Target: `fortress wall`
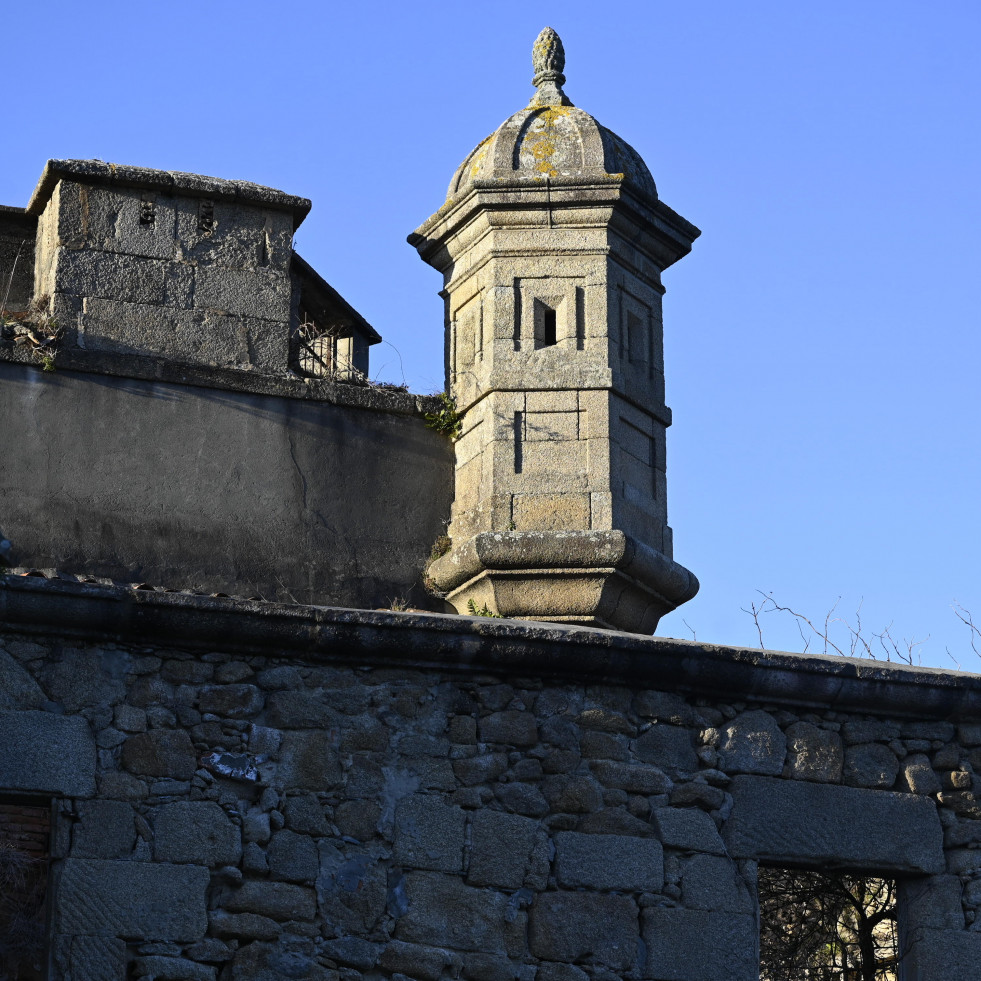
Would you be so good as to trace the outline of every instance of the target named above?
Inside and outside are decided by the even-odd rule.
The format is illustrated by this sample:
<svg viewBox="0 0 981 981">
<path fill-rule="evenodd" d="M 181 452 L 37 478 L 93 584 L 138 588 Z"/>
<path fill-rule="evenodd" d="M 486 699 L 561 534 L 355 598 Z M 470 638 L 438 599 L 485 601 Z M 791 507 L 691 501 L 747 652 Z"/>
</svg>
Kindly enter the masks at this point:
<svg viewBox="0 0 981 981">
<path fill-rule="evenodd" d="M 610 981 L 614 978 L 731 981 L 757 979 L 757 862 L 842 867 L 901 878 L 905 978 L 956 981 L 976 977 L 981 870 L 981 785 L 981 677 L 839 659 L 785 655 L 589 630 L 470 618 L 312 609 L 10 577 L 0 580 L 0 746 L 0 787 L 55 799 L 52 977 L 242 979 L 278 978 L 506 981 Z"/>
<path fill-rule="evenodd" d="M 248 390 L 237 373 L 138 359 L 123 360 L 63 352 L 53 373 L 36 366 L 0 361 L 0 535 L 13 543 L 9 561 L 16 566 L 57 568 L 124 581 L 336 606 L 386 607 L 399 600 L 415 605 L 432 602 L 421 586 L 422 569 L 436 537 L 444 533 L 452 494 L 453 455 L 450 442 L 424 426 L 426 400 L 402 393 L 296 379 L 256 379 Z"/>
</svg>

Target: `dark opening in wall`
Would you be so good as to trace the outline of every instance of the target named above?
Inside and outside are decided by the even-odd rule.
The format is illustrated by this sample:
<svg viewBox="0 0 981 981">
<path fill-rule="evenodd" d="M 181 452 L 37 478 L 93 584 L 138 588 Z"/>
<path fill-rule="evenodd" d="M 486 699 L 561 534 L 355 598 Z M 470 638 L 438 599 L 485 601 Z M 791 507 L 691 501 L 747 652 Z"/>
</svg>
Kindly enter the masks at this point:
<svg viewBox="0 0 981 981">
<path fill-rule="evenodd" d="M 11 981 L 41 981 L 46 975 L 46 897 L 50 842 L 50 803 L 24 803 L 5 798 L 0 803 L 0 978 Z"/>
<path fill-rule="evenodd" d="M 535 300 L 535 348 L 539 349 L 556 345 L 558 340 L 557 308 L 541 300 Z"/>
<path fill-rule="evenodd" d="M 758 881 L 760 912 L 760 981 L 896 981 L 898 960 L 896 881 L 858 873 L 760 867 Z"/>
</svg>

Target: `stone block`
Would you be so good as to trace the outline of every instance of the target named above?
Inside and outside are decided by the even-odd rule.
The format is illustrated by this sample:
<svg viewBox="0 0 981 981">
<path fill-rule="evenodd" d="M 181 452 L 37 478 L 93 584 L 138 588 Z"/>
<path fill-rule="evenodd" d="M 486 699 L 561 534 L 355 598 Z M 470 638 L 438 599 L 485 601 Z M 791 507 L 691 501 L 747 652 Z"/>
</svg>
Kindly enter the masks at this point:
<svg viewBox="0 0 981 981">
<path fill-rule="evenodd" d="M 77 330 L 78 343 L 87 350 L 138 356 L 156 356 L 180 362 L 243 368 L 272 373 L 284 373 L 288 362 L 288 321 L 271 321 L 199 309 L 189 311 L 161 305 L 131 303 L 99 297 L 85 297 Z"/>
<path fill-rule="evenodd" d="M 549 808 L 544 797 L 537 787 L 522 783 L 497 784 L 494 788 L 494 794 L 496 798 L 507 811 L 532 817 L 541 817 L 548 812 Z"/>
<path fill-rule="evenodd" d="M 939 875 L 923 878 L 899 879 L 897 904 L 902 913 L 906 932 L 914 936 L 918 931 L 926 929 L 963 931 L 965 921 L 962 900 L 962 883 L 956 875 Z"/>
<path fill-rule="evenodd" d="M 236 865 L 241 857 L 242 851 L 240 832 L 218 804 L 211 802 L 190 802 L 184 801 L 165 804 L 157 810 L 153 818 L 154 838 L 154 856 L 159 861 L 196 864 L 210 866 Z"/>
<path fill-rule="evenodd" d="M 766 712 L 755 710 L 737 716 L 722 728 L 719 746 L 720 768 L 728 773 L 750 773 L 776 776 L 782 774 L 786 750 L 786 738 L 774 718 Z"/>
<path fill-rule="evenodd" d="M 463 961 L 460 957 L 444 949 L 408 943 L 393 939 L 384 946 L 378 962 L 380 967 L 387 971 L 396 972 L 426 981 L 438 981 L 449 970 L 454 977 L 458 973 Z"/>
<path fill-rule="evenodd" d="M 132 852 L 136 839 L 136 833 L 133 808 L 131 804 L 114 801 L 87 801 L 79 805 L 80 821 L 76 824 L 73 835 L 72 856 L 80 858 L 114 859 L 127 856 Z"/>
<path fill-rule="evenodd" d="M 957 728 L 957 740 L 962 746 L 971 747 L 981 746 L 981 723 L 962 723 Z"/>
<path fill-rule="evenodd" d="M 591 508 L 589 495 L 585 493 L 558 493 L 554 494 L 515 494 L 513 498 L 513 520 L 515 529 L 519 531 L 552 531 L 585 530 L 590 528 Z"/>
<path fill-rule="evenodd" d="M 635 741 L 633 747 L 635 755 L 642 761 L 654 764 L 670 773 L 684 772 L 688 773 L 698 769 L 698 759 L 693 748 L 691 732 L 685 728 L 661 724 L 655 724 Z"/>
<path fill-rule="evenodd" d="M 481 742 L 506 744 L 516 746 L 532 746 L 536 744 L 538 737 L 536 720 L 533 713 L 513 710 L 493 713 L 479 720 L 479 737 Z"/>
<path fill-rule="evenodd" d="M 212 963 L 221 963 L 230 959 L 233 953 L 232 947 L 223 941 L 212 937 L 208 937 L 189 946 L 184 952 L 187 957 L 197 961 Z"/>
<path fill-rule="evenodd" d="M 933 795 L 942 790 L 940 780 L 934 771 L 928 757 L 923 754 L 912 754 L 904 759 L 902 763 L 902 781 L 910 792 L 925 795 Z"/>
<path fill-rule="evenodd" d="M 322 805 L 313 794 L 308 793 L 288 797 L 283 806 L 283 810 L 287 827 L 297 832 L 312 835 L 327 835 L 329 830 Z"/>
<path fill-rule="evenodd" d="M 577 832 L 563 832 L 555 835 L 555 876 L 559 887 L 610 890 L 659 892 L 664 885 L 663 854 L 660 843 L 650 838 L 603 834 L 585 834 Z"/>
<path fill-rule="evenodd" d="M 316 893 L 312 888 L 276 881 L 246 881 L 238 888 L 228 893 L 224 899 L 224 908 L 233 913 L 252 913 L 275 920 L 312 920 L 316 912 Z"/>
<path fill-rule="evenodd" d="M 123 704 L 115 707 L 115 724 L 117 729 L 129 733 L 136 733 L 146 731 L 147 727 L 147 719 L 146 710 Z"/>
<path fill-rule="evenodd" d="M 691 808 L 664 807 L 653 810 L 652 819 L 663 846 L 684 851 L 693 851 L 717 855 L 725 855 L 725 846 L 711 817 L 703 811 Z"/>
<path fill-rule="evenodd" d="M 841 732 L 842 739 L 846 745 L 879 741 L 887 742 L 900 737 L 900 728 L 897 723 L 874 719 L 872 720 L 853 720 L 847 721 L 842 725 Z"/>
<path fill-rule="evenodd" d="M 728 858 L 710 855 L 696 855 L 685 863 L 681 881 L 683 902 L 686 908 L 722 912 L 753 913 L 754 905 L 746 886 L 739 874 L 736 865 Z"/>
<path fill-rule="evenodd" d="M 339 963 L 363 971 L 371 970 L 377 963 L 381 953 L 384 948 L 381 944 L 373 943 L 357 937 L 347 936 L 326 941 L 323 948 L 326 956 Z"/>
<path fill-rule="evenodd" d="M 41 709 L 47 701 L 47 696 L 29 673 L 12 657 L 5 651 L 0 648 L 0 710 L 22 710 Z"/>
<path fill-rule="evenodd" d="M 462 872 L 466 815 L 461 808 L 445 804 L 438 796 L 414 795 L 402 799 L 396 807 L 394 852 L 397 862 L 407 867 L 449 872 Z"/>
<path fill-rule="evenodd" d="M 143 190 L 83 184 L 64 179 L 60 183 L 58 198 L 53 195 L 48 207 L 57 204 L 57 233 L 60 240 L 75 249 L 83 246 L 111 253 L 158 258 L 171 258 L 175 251 L 175 200 L 170 195 L 146 194 Z M 144 197 L 154 201 L 154 221 L 150 223 L 140 221 Z"/>
<path fill-rule="evenodd" d="M 169 777 L 179 780 L 188 780 L 193 776 L 197 766 L 193 745 L 187 733 L 183 730 L 154 729 L 148 732 L 139 733 L 129 736 L 122 747 L 121 759 L 123 767 L 132 773 L 157 777 Z"/>
<path fill-rule="evenodd" d="M 805 722 L 797 722 L 787 729 L 788 747 L 788 761 L 792 778 L 824 782 L 840 782 L 843 763 L 843 750 L 840 736 L 835 732 L 821 728 Z"/>
<path fill-rule="evenodd" d="M 567 813 L 589 813 L 601 808 L 603 801 L 602 789 L 592 776 L 584 774 L 555 774 L 545 778 L 542 785 L 542 791 L 552 810 Z"/>
<path fill-rule="evenodd" d="M 659 981 L 759 981 L 758 932 L 753 916 L 673 908 L 650 908 L 644 910 L 642 916 L 642 934 L 647 953 L 646 977 L 655 978 Z"/>
<path fill-rule="evenodd" d="M 322 791 L 330 789 L 339 783 L 342 775 L 340 766 L 330 733 L 317 731 L 298 731 L 284 733 L 279 755 L 278 779 L 281 786 L 287 789 Z"/>
<path fill-rule="evenodd" d="M 611 761 L 594 761 L 591 765 L 591 770 L 604 786 L 623 790 L 635 794 L 654 795 L 668 792 L 673 784 L 669 777 L 658 768 L 652 765 L 636 765 Z"/>
<path fill-rule="evenodd" d="M 721 832 L 731 856 L 783 863 L 850 865 L 900 873 L 935 873 L 943 870 L 942 831 L 934 801 L 914 795 L 740 775 L 734 778 L 729 788 L 733 798 L 732 811 Z"/>
<path fill-rule="evenodd" d="M 127 861 L 102 861 L 82 859 L 69 859 L 64 862 L 53 891 L 55 928 L 58 933 L 110 936 L 179 942 L 189 942 L 202 938 L 207 928 L 206 896 L 210 875 L 207 869 L 197 866 Z"/>
<path fill-rule="evenodd" d="M 86 981 L 122 981 L 126 973 L 126 943 L 114 937 L 84 936 L 54 936 L 52 946 L 53 977 L 79 979 Z"/>
<path fill-rule="evenodd" d="M 428 873 L 417 873 L 406 876 L 405 886 L 407 903 L 406 912 L 399 918 L 396 928 L 396 939 L 440 947 L 447 946 L 459 950 L 503 954 L 507 953 L 508 921 L 508 897 L 498 892 L 470 887 L 451 877 Z"/>
<path fill-rule="evenodd" d="M 536 843 L 543 833 L 538 821 L 517 815 L 487 810 L 478 810 L 472 818 L 470 858 L 467 881 L 471 885 L 518 889 L 524 885 Z"/>
<path fill-rule="evenodd" d="M 627 971 L 635 965 L 638 945 L 638 910 L 630 897 L 582 892 L 550 892 L 538 895 L 531 909 L 529 943 L 532 955 L 549 961 L 572 962 L 588 959 L 616 971 Z"/>
<path fill-rule="evenodd" d="M 904 957 L 903 968 L 904 981 L 967 981 L 978 977 L 978 966 L 981 962 L 981 933 L 975 932 L 929 929 L 916 932 Z"/>
<path fill-rule="evenodd" d="M 372 801 L 364 800 L 343 801 L 334 808 L 334 821 L 341 834 L 349 836 L 361 841 L 365 841 L 374 837 L 378 831 L 382 811 L 380 806 Z"/>
<path fill-rule="evenodd" d="M 452 765 L 455 776 L 464 786 L 472 786 L 488 783 L 495 780 L 506 771 L 508 764 L 506 753 L 481 753 L 476 756 L 455 760 Z"/>
<path fill-rule="evenodd" d="M 135 958 L 132 968 L 134 978 L 144 978 L 148 981 L 214 981 L 217 972 L 215 967 L 197 963 L 186 958 L 152 955 Z"/>
<path fill-rule="evenodd" d="M 687 703 L 682 697 L 671 693 L 646 690 L 637 693 L 634 698 L 634 709 L 642 718 L 664 722 L 679 726 L 701 723 L 698 711 Z"/>
<path fill-rule="evenodd" d="M 462 975 L 469 981 L 515 981 L 518 975 L 515 965 L 508 959 L 501 957 L 473 953 L 465 956 L 463 962 Z M 536 976 L 536 981 L 542 977 L 540 968 Z"/>
<path fill-rule="evenodd" d="M 57 268 L 57 292 L 90 297 L 101 297 L 142 304 L 161 304 L 164 300 L 164 283 L 168 264 L 164 261 L 91 250 L 74 251 L 62 249 L 59 253 Z"/>
<path fill-rule="evenodd" d="M 279 728 L 327 728 L 338 724 L 337 714 L 325 704 L 324 700 L 313 693 L 305 691 L 276 691 L 269 694 L 266 707 L 266 717 L 269 725 Z"/>
<path fill-rule="evenodd" d="M 10 791 L 30 791 L 68 797 L 91 797 L 95 792 L 96 744 L 85 718 L 74 716 L 62 716 L 40 711 L 0 711 L 0 787 Z"/>
<path fill-rule="evenodd" d="M 259 712 L 263 708 L 264 698 L 257 686 L 249 684 L 230 684 L 226 685 L 206 685 L 199 690 L 198 707 L 201 712 L 237 719 L 247 718 Z"/>
<path fill-rule="evenodd" d="M 845 753 L 843 773 L 843 781 L 850 786 L 877 788 L 891 788 L 895 783 L 899 768 L 899 762 L 894 752 L 887 746 L 877 743 L 868 743 L 849 746 Z"/>
<path fill-rule="evenodd" d="M 274 835 L 267 849 L 268 867 L 273 878 L 283 880 L 298 882 L 313 882 L 319 874 L 319 854 L 314 840 L 307 836 L 288 830 L 281 830 Z"/>
<path fill-rule="evenodd" d="M 269 268 L 237 270 L 221 266 L 199 265 L 196 271 L 194 299 L 195 307 L 242 317 L 287 323 L 289 319 L 291 288 L 289 277 L 283 271 Z"/>
<path fill-rule="evenodd" d="M 223 910 L 215 910 L 209 913 L 209 924 L 212 933 L 221 938 L 249 940 L 274 940 L 280 935 L 281 927 L 276 921 L 268 917 L 253 913 L 230 913 Z"/>
<path fill-rule="evenodd" d="M 290 213 L 263 209 L 246 204 L 217 200 L 212 201 L 212 228 L 203 232 L 199 224 L 201 199 L 183 198 L 176 201 L 176 235 L 184 258 L 197 263 L 254 270 L 264 264 L 284 271 L 288 269 L 292 250 L 293 217 Z"/>
<path fill-rule="evenodd" d="M 544 962 L 540 964 L 538 973 L 535 981 L 588 981 L 590 976 L 583 970 L 573 965 L 550 962 Z"/>
<path fill-rule="evenodd" d="M 725 792 L 719 788 L 696 780 L 676 786 L 670 793 L 670 803 L 676 807 L 698 807 L 710 811 L 720 810 L 725 804 Z"/>
<path fill-rule="evenodd" d="M 363 852 L 344 853 L 328 841 L 321 841 L 319 845 L 321 868 L 316 887 L 322 917 L 341 931 L 359 935 L 369 934 L 374 929 L 385 912 L 387 902 L 391 909 L 398 909 L 404 897 L 401 875 L 393 875 L 391 883 L 388 878 L 388 869 L 374 857 Z"/>
<path fill-rule="evenodd" d="M 282 981 L 286 979 L 302 979 L 306 981 L 337 981 L 337 972 L 322 966 L 311 955 L 314 950 L 298 948 L 292 938 L 284 938 L 280 942 L 274 943 L 257 942 L 240 947 L 236 952 L 230 967 L 230 973 L 223 972 L 223 977 L 231 981 Z"/>
</svg>

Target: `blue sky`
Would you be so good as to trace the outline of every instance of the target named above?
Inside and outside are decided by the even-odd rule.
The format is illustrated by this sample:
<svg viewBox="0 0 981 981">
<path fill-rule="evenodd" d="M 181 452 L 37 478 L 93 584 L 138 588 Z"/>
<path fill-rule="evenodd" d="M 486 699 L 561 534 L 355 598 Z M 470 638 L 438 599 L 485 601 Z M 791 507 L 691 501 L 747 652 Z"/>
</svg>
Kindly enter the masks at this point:
<svg viewBox="0 0 981 981">
<path fill-rule="evenodd" d="M 17 64 L 8 64 L 0 203 L 24 205 L 47 157 L 84 157 L 252 180 L 313 198 L 314 210 L 298 232 L 297 247 L 389 342 L 372 349 L 375 376 L 429 392 L 443 387 L 439 274 L 423 265 L 404 238 L 441 204 L 456 164 L 531 95 L 530 45 L 545 23 L 559 31 L 567 49 L 567 94 L 642 152 L 666 202 L 704 230 L 692 253 L 665 275 L 667 397 L 676 418 L 668 442 L 668 502 L 677 559 L 701 578 L 701 595 L 661 623 L 663 634 L 714 642 L 757 645 L 754 621 L 742 611 L 763 591 L 819 620 L 840 596 L 838 611 L 852 618 L 859 604 L 869 633 L 890 624 L 896 638 L 924 638 L 923 663 L 981 668 L 950 606 L 957 600 L 981 618 L 981 468 L 978 383 L 981 156 L 981 6 L 973 2 L 825 2 L 551 3 L 326 5 L 303 2 L 52 3 L 16 6 L 5 12 L 5 37 L 17 40 Z M 799 650 L 801 639 L 789 619 L 772 614 L 763 620 L 766 646 Z"/>
</svg>

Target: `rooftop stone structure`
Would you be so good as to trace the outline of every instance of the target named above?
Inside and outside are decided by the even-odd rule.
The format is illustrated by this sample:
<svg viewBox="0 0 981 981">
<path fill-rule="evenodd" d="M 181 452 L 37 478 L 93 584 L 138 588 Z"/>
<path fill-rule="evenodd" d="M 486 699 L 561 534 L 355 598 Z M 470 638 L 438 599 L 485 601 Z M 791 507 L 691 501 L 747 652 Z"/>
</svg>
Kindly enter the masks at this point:
<svg viewBox="0 0 981 981">
<path fill-rule="evenodd" d="M 661 308 L 661 272 L 689 252 L 699 230 L 660 201 L 649 170 L 635 150 L 568 99 L 563 90 L 564 51 L 557 33 L 546 27 L 534 44 L 535 97 L 469 154 L 453 176 L 445 204 L 409 238 L 424 260 L 444 274 L 447 380 L 462 417 L 462 434 L 456 445 L 455 497 L 449 531 L 454 546 L 428 570 L 460 613 L 472 603 L 510 617 L 584 623 L 651 634 L 661 616 L 696 595 L 698 580 L 674 560 L 666 507 L 665 432 L 672 418 L 665 404 Z"/>
</svg>

